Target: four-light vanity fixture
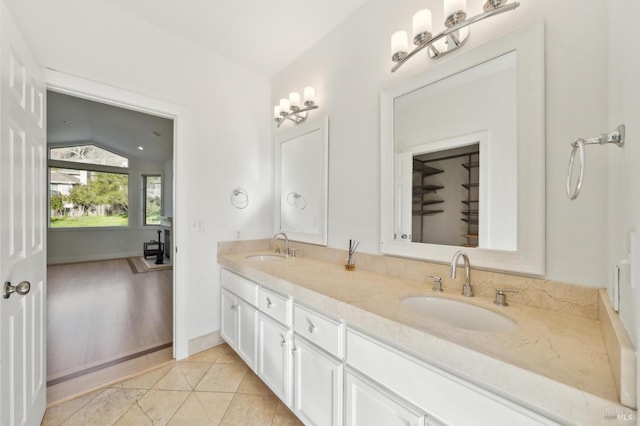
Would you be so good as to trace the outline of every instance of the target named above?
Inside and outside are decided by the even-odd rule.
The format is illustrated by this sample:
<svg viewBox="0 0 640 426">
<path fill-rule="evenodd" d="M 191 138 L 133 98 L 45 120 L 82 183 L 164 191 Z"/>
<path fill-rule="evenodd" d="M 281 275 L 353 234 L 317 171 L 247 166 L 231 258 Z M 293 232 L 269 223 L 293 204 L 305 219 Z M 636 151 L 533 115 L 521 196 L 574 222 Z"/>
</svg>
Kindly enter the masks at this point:
<svg viewBox="0 0 640 426">
<path fill-rule="evenodd" d="M 284 98 L 279 100 L 279 105 L 274 106 L 274 120 L 277 124 L 277 128 L 286 120 L 291 120 L 296 124 L 300 124 L 306 120 L 308 115 L 308 111 L 319 108 L 315 103 L 315 91 L 313 87 L 306 87 L 303 93 L 304 97 L 303 102 L 304 107 L 302 109 L 300 95 L 298 92 L 291 92 L 288 99 Z"/>
<path fill-rule="evenodd" d="M 508 4 L 508 0 L 486 0 L 483 12 L 467 19 L 466 9 L 466 0 L 444 0 L 445 29 L 436 35 L 432 37 L 432 15 L 429 9 L 420 10 L 413 17 L 413 42 L 416 47 L 410 52 L 408 48 L 408 36 L 406 31 L 396 31 L 391 38 L 392 61 L 396 64 L 392 67 L 391 72 L 395 71 L 418 52 L 427 48 L 430 57 L 435 59 L 453 51 L 464 45 L 469 35 L 469 26 L 474 23 L 507 11 L 513 10 L 520 5 L 516 2 Z"/>
</svg>

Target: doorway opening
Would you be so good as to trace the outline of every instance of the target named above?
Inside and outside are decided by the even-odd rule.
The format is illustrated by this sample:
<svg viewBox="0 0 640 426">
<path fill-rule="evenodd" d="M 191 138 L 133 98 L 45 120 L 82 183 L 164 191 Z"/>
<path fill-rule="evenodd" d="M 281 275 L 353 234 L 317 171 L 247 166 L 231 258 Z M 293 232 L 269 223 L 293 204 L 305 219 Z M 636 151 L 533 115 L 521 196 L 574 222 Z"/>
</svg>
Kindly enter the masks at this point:
<svg viewBox="0 0 640 426">
<path fill-rule="evenodd" d="M 70 386 L 70 382 L 86 375 L 106 370 L 142 357 L 156 363 L 173 359 L 174 325 L 174 256 L 174 160 L 175 132 L 173 119 L 137 111 L 106 103 L 49 90 L 47 94 L 48 202 L 47 301 L 48 311 L 47 384 L 49 388 L 66 388 L 67 392 L 48 398 L 48 404 L 67 396 L 89 390 Z"/>
</svg>

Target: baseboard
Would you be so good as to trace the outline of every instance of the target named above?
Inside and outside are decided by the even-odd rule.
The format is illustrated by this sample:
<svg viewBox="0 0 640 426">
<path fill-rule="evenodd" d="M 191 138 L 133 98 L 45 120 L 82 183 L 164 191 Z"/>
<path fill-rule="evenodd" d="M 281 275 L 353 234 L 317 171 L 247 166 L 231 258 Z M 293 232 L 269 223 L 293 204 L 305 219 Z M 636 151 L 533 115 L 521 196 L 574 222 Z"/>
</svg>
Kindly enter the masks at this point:
<svg viewBox="0 0 640 426">
<path fill-rule="evenodd" d="M 59 258 L 53 258 L 49 256 L 47 260 L 47 264 L 51 265 L 73 263 L 89 262 L 90 261 L 107 260 L 140 256 L 142 256 L 139 250 L 132 252 L 124 252 L 101 254 L 93 255 L 75 256 Z"/>
<path fill-rule="evenodd" d="M 195 354 L 224 343 L 224 341 L 220 335 L 220 331 L 218 330 L 189 340 L 189 357 Z"/>
</svg>

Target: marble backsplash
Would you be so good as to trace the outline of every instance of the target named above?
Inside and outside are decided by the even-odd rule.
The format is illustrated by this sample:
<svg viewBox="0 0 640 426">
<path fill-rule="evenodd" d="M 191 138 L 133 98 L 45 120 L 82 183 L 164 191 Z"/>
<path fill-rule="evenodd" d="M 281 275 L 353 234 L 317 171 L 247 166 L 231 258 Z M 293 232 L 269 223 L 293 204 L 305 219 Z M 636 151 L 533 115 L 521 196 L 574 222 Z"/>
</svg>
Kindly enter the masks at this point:
<svg viewBox="0 0 640 426">
<path fill-rule="evenodd" d="M 493 297 L 496 289 L 515 289 L 520 293 L 508 293 L 508 301 L 545 309 L 551 311 L 593 319 L 599 319 L 598 289 L 539 278 L 515 275 L 501 272 L 480 270 L 473 268 L 473 259 L 471 256 L 471 282 L 474 288 L 474 293 L 479 296 Z M 441 276 L 444 288 L 461 290 L 464 282 L 464 274 L 459 268 L 456 280 L 450 278 L 450 265 L 365 253 L 356 253 L 356 267 L 369 271 L 398 277 L 424 283 L 426 288 L 430 289 L 434 281 L 429 275 Z M 301 250 L 298 255 L 331 263 L 345 264 L 348 251 L 291 241 L 291 246 Z M 257 240 L 222 242 L 218 243 L 218 254 L 232 253 L 261 250 L 270 251 L 270 240 Z"/>
</svg>

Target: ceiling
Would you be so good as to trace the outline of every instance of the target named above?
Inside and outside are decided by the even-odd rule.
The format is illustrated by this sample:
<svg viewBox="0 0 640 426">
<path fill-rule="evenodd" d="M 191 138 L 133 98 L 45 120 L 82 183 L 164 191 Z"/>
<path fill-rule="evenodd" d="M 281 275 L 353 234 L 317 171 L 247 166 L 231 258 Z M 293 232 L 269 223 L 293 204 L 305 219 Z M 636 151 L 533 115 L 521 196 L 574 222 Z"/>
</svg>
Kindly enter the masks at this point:
<svg viewBox="0 0 640 426">
<path fill-rule="evenodd" d="M 129 157 L 135 157 L 163 163 L 173 157 L 173 121 L 168 119 L 54 92 L 47 91 L 47 143 L 54 145 L 65 144 L 94 143 L 114 152 Z M 140 151 L 139 147 L 145 148 Z"/>
<path fill-rule="evenodd" d="M 334 28 L 349 15 L 364 4 L 367 0 L 190 0 L 183 1 L 168 0 L 104 0 L 104 1 L 204 48 L 263 74 L 274 76 Z"/>
</svg>

